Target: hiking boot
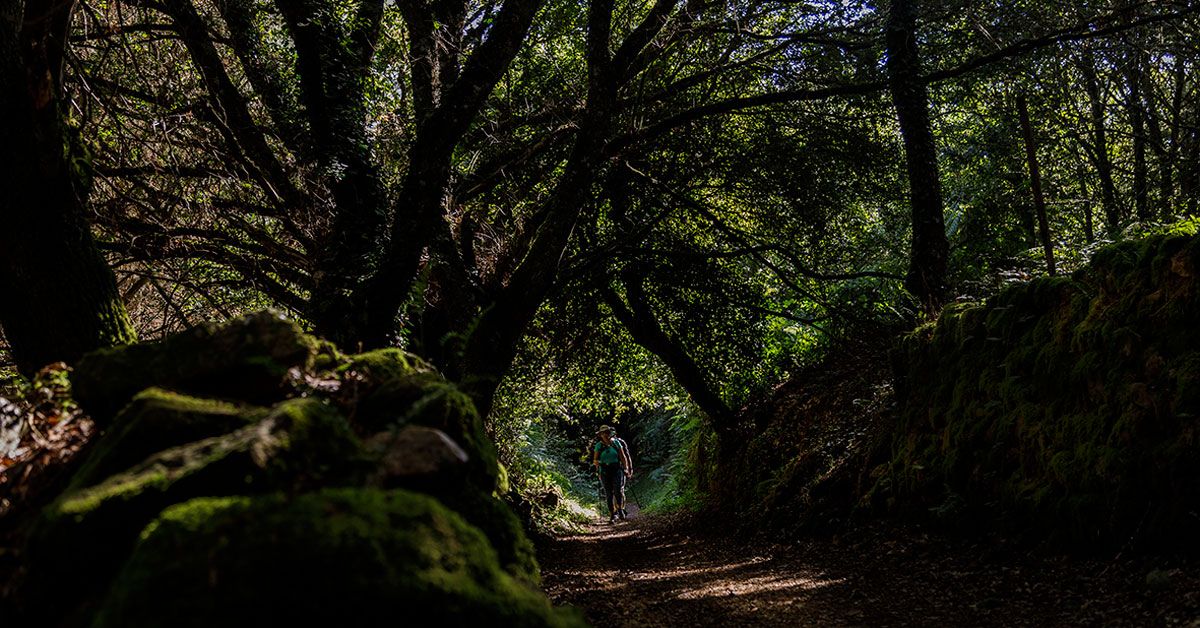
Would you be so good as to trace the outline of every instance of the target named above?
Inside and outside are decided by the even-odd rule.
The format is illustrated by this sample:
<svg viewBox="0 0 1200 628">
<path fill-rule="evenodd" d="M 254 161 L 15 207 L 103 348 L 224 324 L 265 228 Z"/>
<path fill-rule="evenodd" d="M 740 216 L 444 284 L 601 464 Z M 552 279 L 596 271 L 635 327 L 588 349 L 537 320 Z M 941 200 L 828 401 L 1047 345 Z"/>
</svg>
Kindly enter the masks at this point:
<svg viewBox="0 0 1200 628">
<path fill-rule="evenodd" d="M 618 510 L 618 512 L 620 519 L 625 520 L 627 517 L 627 511 L 623 508 Z"/>
<path fill-rule="evenodd" d="M 615 522 L 616 516 L 615 514 L 611 514 L 609 519 L 608 522 L 609 524 L 613 524 Z"/>
</svg>

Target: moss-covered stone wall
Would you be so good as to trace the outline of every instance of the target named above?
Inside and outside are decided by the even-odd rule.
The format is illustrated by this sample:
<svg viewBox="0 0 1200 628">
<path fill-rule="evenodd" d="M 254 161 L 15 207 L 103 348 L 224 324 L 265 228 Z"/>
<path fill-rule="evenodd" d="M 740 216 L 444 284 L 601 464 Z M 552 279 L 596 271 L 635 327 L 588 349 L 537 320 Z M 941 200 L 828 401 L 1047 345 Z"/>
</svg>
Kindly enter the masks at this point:
<svg viewBox="0 0 1200 628">
<path fill-rule="evenodd" d="M 920 509 L 957 520 L 977 517 L 1038 531 L 1083 546 L 1172 543 L 1200 544 L 1200 394 L 1200 237 L 1183 233 L 1119 243 L 1098 251 L 1088 266 L 1068 277 L 1042 278 L 1007 289 L 984 302 L 949 306 L 938 319 L 906 336 L 894 353 L 899 408 L 893 437 L 871 499 L 882 507 Z"/>
<path fill-rule="evenodd" d="M 423 361 L 396 349 L 346 357 L 330 344 L 307 336 L 294 324 L 268 312 L 200 328 L 158 343 L 109 349 L 86 356 L 72 373 L 77 399 L 103 429 L 64 492 L 42 512 L 22 551 L 23 573 L 0 608 L 1 625 L 115 626 L 410 625 L 457 625 L 493 621 L 512 626 L 582 626 L 578 612 L 553 608 L 539 589 L 538 565 L 516 515 L 497 497 L 504 485 L 494 448 L 470 399 Z"/>
</svg>

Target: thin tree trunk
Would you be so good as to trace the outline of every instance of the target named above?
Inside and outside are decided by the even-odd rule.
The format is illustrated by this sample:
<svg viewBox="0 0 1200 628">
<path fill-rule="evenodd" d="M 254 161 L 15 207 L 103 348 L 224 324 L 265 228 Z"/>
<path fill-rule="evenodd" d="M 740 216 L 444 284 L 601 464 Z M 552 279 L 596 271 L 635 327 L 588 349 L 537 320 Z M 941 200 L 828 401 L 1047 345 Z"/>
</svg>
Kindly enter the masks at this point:
<svg viewBox="0 0 1200 628">
<path fill-rule="evenodd" d="M 1193 216 L 1197 215 L 1197 207 L 1200 196 L 1200 133 L 1196 125 L 1200 124 L 1200 115 L 1193 115 L 1191 127 L 1184 130 L 1180 142 L 1180 193 L 1182 210 L 1188 215 Z M 1200 108 L 1196 109 L 1200 114 Z"/>
<path fill-rule="evenodd" d="M 1153 82 L 1144 66 L 1142 72 L 1142 86 L 1147 144 L 1154 155 L 1157 166 L 1158 197 L 1153 212 L 1161 216 L 1168 216 L 1173 213 L 1174 179 L 1173 167 L 1174 155 L 1174 128 L 1177 123 L 1178 100 L 1182 95 L 1177 88 L 1180 84 L 1179 65 L 1176 62 L 1176 71 L 1171 75 L 1175 85 L 1172 89 L 1174 93 L 1169 104 L 1168 119 L 1160 109 Z"/>
<path fill-rule="evenodd" d="M 1119 229 L 1122 222 L 1122 212 L 1117 200 L 1115 185 L 1112 176 L 1112 164 L 1107 141 L 1107 132 L 1105 124 L 1105 106 L 1096 71 L 1094 57 L 1089 49 L 1080 65 L 1085 81 L 1085 90 L 1089 98 L 1089 111 L 1091 120 L 1095 165 L 1100 182 L 1102 208 L 1105 215 L 1107 233 L 1114 233 Z"/>
<path fill-rule="evenodd" d="M 84 207 L 89 187 L 87 161 L 80 156 L 62 122 L 60 113 L 61 65 L 74 2 L 43 0 L 7 3 L 0 11 L 0 147 L 0 259 L 0 322 L 19 368 L 28 373 L 54 361 L 72 362 L 86 352 L 106 346 L 134 342 L 136 338 L 112 274 L 94 241 Z"/>
<path fill-rule="evenodd" d="M 1167 150 L 1166 165 L 1169 169 L 1172 181 L 1170 192 L 1171 197 L 1170 210 L 1174 213 L 1178 213 L 1182 208 L 1174 181 L 1182 178 L 1182 174 L 1175 176 L 1175 172 L 1179 167 L 1181 137 L 1184 132 L 1184 97 L 1187 90 L 1187 82 L 1188 76 L 1186 60 L 1183 55 L 1176 55 L 1175 82 L 1173 88 L 1170 116 L 1169 143 Z M 1178 192 L 1182 193 L 1182 181 L 1178 185 Z"/>
<path fill-rule="evenodd" d="M 912 214 L 912 232 L 910 264 L 905 284 L 910 293 L 918 298 L 927 312 L 934 312 L 945 302 L 947 294 L 946 278 L 948 251 L 944 220 L 936 146 L 929 117 L 927 90 L 921 79 L 921 66 L 916 35 L 917 5 L 916 0 L 891 0 L 886 29 L 887 65 L 889 71 L 891 92 L 905 148 Z"/>
<path fill-rule="evenodd" d="M 1089 244 L 1093 243 L 1095 240 L 1093 203 L 1091 198 L 1084 164 L 1080 162 L 1077 175 L 1080 193 L 1080 197 L 1082 200 L 1084 216 L 1085 241 Z"/>
<path fill-rule="evenodd" d="M 1129 118 L 1132 135 L 1131 139 L 1134 157 L 1134 197 L 1135 215 L 1139 221 L 1147 221 L 1153 218 L 1149 207 L 1148 180 L 1148 172 L 1146 154 L 1146 113 L 1142 95 L 1142 73 L 1140 52 L 1134 54 L 1129 61 L 1127 70 L 1128 96 L 1126 103 L 1127 114 Z"/>
<path fill-rule="evenodd" d="M 1037 155 L 1034 135 L 1029 116 L 1027 100 L 1022 94 L 1017 100 L 1021 127 L 1024 141 L 1032 195 L 1038 223 L 1039 237 L 1044 250 L 1044 255 L 1048 274 L 1052 276 L 1056 274 L 1056 266 L 1054 256 L 1054 251 L 1049 229 Z"/>
</svg>

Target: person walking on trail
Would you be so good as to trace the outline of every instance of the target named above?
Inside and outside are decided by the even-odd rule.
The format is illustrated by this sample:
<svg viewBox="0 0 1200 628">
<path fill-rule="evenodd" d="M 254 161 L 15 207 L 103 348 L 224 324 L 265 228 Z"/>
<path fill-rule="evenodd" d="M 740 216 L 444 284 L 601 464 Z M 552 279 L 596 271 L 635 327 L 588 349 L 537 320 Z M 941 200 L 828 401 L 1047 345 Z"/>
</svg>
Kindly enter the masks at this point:
<svg viewBox="0 0 1200 628">
<path fill-rule="evenodd" d="M 624 474 L 632 472 L 628 457 L 623 449 L 613 441 L 613 429 L 608 426 L 602 426 L 597 432 L 598 439 L 593 448 L 593 463 L 596 467 L 605 493 L 610 516 L 608 522 L 613 523 L 618 516 L 625 518 L 623 488 Z"/>
</svg>

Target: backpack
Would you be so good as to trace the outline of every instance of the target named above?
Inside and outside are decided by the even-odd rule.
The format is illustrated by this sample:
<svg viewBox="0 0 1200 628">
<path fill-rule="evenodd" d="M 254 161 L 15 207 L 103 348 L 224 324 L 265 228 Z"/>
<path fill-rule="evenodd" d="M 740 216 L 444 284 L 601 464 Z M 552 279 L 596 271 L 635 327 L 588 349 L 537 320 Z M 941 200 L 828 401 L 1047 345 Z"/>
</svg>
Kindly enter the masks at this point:
<svg viewBox="0 0 1200 628">
<path fill-rule="evenodd" d="M 627 444 L 622 438 L 618 437 L 614 437 L 612 440 L 625 454 L 626 459 L 628 460 L 632 467 L 632 457 L 629 448 Z"/>
</svg>

